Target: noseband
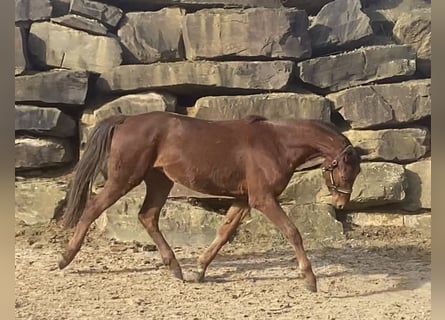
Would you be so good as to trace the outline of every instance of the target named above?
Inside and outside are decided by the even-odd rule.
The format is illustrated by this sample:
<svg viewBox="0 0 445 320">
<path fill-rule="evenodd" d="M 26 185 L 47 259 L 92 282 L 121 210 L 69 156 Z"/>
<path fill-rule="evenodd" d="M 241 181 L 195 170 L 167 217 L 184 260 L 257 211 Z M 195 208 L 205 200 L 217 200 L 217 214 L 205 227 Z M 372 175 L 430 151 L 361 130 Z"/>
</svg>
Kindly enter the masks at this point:
<svg viewBox="0 0 445 320">
<path fill-rule="evenodd" d="M 340 193 L 346 194 L 350 194 L 352 193 L 352 189 L 346 189 L 340 188 L 336 185 L 334 180 L 333 173 L 334 169 L 338 166 L 338 159 L 349 149 L 354 147 L 351 145 L 347 145 L 342 151 L 331 163 L 331 164 L 326 167 L 321 168 L 324 175 L 325 172 L 329 172 L 329 174 L 331 185 L 327 186 L 329 190 L 333 190 Z"/>
</svg>

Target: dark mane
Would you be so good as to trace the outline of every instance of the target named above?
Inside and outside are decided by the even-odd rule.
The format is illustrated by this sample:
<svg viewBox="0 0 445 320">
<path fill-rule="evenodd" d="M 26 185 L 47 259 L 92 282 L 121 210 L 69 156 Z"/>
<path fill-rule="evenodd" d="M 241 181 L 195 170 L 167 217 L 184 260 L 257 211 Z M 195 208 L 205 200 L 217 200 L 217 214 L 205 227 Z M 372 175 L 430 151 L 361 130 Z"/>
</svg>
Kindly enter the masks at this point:
<svg viewBox="0 0 445 320">
<path fill-rule="evenodd" d="M 335 126 L 336 125 L 330 122 L 326 122 L 318 120 L 308 120 L 312 123 L 316 125 L 323 130 L 332 134 L 336 134 L 341 136 L 344 140 L 344 142 L 345 146 L 349 144 L 351 144 L 350 140 L 341 132 L 339 128 Z"/>
<path fill-rule="evenodd" d="M 242 119 L 247 121 L 250 124 L 256 122 L 262 121 L 266 121 L 269 120 L 265 117 L 257 115 L 248 115 L 242 118 Z"/>
</svg>

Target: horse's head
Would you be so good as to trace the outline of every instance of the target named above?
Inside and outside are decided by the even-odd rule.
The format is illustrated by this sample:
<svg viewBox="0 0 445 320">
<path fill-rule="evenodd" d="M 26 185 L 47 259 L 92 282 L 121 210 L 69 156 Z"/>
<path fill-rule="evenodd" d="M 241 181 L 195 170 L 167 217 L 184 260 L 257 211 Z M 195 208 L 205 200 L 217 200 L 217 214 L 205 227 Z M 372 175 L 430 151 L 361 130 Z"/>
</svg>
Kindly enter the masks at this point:
<svg viewBox="0 0 445 320">
<path fill-rule="evenodd" d="M 343 209 L 348 202 L 349 202 L 355 180 L 360 171 L 360 156 L 355 148 L 349 144 L 333 159 L 326 159 L 323 165 L 322 169 L 326 184 L 331 192 L 333 206 L 338 209 Z"/>
</svg>

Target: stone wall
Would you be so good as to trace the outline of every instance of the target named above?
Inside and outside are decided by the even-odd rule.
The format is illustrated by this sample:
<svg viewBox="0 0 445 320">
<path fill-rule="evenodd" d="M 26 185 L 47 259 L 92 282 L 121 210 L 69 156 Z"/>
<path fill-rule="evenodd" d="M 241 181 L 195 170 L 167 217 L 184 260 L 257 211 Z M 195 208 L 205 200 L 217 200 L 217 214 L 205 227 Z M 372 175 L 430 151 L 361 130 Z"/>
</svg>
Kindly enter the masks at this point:
<svg viewBox="0 0 445 320">
<path fill-rule="evenodd" d="M 397 214 L 411 215 L 409 226 L 416 226 L 416 217 L 424 223 L 431 211 L 430 173 L 431 61 L 431 2 L 426 0 L 312 0 L 245 0 L 241 1 L 219 0 L 140 1 L 136 0 L 16 0 L 15 54 L 16 116 L 15 165 L 17 180 L 17 214 L 23 218 L 31 210 L 34 188 L 28 186 L 43 181 L 35 178 L 57 175 L 53 180 L 44 180 L 43 185 L 54 182 L 56 187 L 65 184 L 65 175 L 77 161 L 90 130 L 97 121 L 116 113 L 135 114 L 157 110 L 181 113 L 203 119 L 237 119 L 248 114 L 257 114 L 271 118 L 305 118 L 333 122 L 363 151 L 362 172 L 357 180 L 347 213 L 348 220 L 358 224 L 374 224 L 378 221 L 390 221 Z M 335 219 L 340 214 L 326 204 L 329 198 L 318 168 L 310 167 L 295 173 L 281 200 L 291 216 L 304 225 L 307 216 L 313 225 L 322 216 L 329 216 L 334 232 L 342 234 Z M 194 198 L 204 202 L 209 198 L 177 186 L 170 196 L 177 198 Z M 48 218 L 56 199 L 46 201 L 41 216 Z M 121 204 L 134 196 L 130 195 L 116 205 L 136 213 L 138 205 Z M 243 230 L 260 230 L 247 223 Z M 119 210 L 114 210 L 114 218 L 119 217 Z"/>
</svg>

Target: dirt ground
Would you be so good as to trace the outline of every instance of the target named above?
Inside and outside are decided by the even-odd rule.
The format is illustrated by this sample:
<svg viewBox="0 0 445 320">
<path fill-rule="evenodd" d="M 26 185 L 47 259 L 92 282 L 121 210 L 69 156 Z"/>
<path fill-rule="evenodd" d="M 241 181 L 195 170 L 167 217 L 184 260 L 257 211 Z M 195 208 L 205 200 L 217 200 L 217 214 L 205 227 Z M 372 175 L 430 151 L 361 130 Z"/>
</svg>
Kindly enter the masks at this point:
<svg viewBox="0 0 445 320">
<path fill-rule="evenodd" d="M 16 319 L 135 319 L 322 319 L 326 320 L 373 319 L 431 319 L 431 239 L 412 230 L 397 228 L 356 229 L 348 232 L 348 241 L 332 244 L 331 248 L 308 248 L 308 254 L 318 278 L 319 291 L 314 294 L 304 290 L 290 245 L 276 246 L 229 243 L 225 246 L 221 253 L 210 266 L 205 283 L 190 283 L 172 279 L 160 262 L 159 254 L 154 248 L 137 243 L 125 244 L 105 239 L 92 230 L 82 250 L 70 266 L 62 271 L 56 269 L 59 252 L 68 235 L 54 225 L 32 227 L 17 223 L 16 230 L 15 272 L 16 282 L 15 301 Z M 185 273 L 194 270 L 196 257 L 203 249 L 195 247 L 174 248 Z"/>
</svg>

